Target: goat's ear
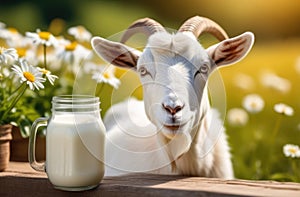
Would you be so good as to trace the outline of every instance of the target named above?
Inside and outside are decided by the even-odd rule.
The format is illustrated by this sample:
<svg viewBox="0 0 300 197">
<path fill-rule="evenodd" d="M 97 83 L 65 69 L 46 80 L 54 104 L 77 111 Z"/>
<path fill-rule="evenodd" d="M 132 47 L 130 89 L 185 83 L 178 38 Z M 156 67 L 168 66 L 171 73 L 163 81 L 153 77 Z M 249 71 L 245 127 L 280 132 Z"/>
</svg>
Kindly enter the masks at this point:
<svg viewBox="0 0 300 197">
<path fill-rule="evenodd" d="M 92 47 L 97 54 L 106 61 L 116 66 L 125 67 L 129 68 L 136 69 L 137 61 L 141 53 L 141 52 L 137 50 L 127 46 L 121 43 L 110 41 L 100 37 L 93 37 L 91 41 L 91 43 Z"/>
<path fill-rule="evenodd" d="M 223 41 L 208 48 L 207 51 L 210 56 L 216 64 L 218 66 L 225 65 L 229 65 L 237 62 L 243 59 L 248 53 L 251 49 L 253 45 L 254 41 L 254 34 L 250 32 L 246 32 L 240 35 Z"/>
</svg>

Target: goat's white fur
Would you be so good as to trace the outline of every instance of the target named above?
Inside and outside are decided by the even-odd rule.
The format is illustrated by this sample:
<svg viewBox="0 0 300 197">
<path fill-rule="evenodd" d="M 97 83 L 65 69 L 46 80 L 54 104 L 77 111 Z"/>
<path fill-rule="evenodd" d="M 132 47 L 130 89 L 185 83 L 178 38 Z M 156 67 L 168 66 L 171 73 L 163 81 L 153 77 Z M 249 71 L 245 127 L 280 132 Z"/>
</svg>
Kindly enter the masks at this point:
<svg viewBox="0 0 300 197">
<path fill-rule="evenodd" d="M 144 91 L 144 102 L 132 98 L 111 107 L 104 119 L 104 123 L 108 131 L 106 143 L 106 175 L 117 175 L 130 172 L 146 172 L 166 174 L 176 174 L 224 178 L 229 179 L 234 177 L 232 167 L 229 150 L 224 127 L 217 111 L 211 108 L 208 99 L 206 84 L 208 76 L 217 65 L 211 63 L 209 56 L 220 65 L 226 65 L 234 63 L 243 58 L 251 49 L 253 42 L 253 34 L 248 32 L 234 38 L 223 41 L 205 50 L 192 35 L 185 33 L 171 34 L 165 32 L 156 33 L 149 38 L 147 45 L 142 53 L 120 43 L 113 42 L 97 37 L 93 38 L 92 43 L 94 50 L 107 61 L 112 61 L 116 65 L 126 65 L 135 55 L 139 58 L 135 69 L 140 73 Z M 170 106 L 172 111 L 177 105 L 181 108 L 171 118 L 169 109 L 163 109 L 164 104 Z M 194 74 L 200 70 L 202 65 L 209 65 L 209 72 L 200 75 Z M 173 124 L 180 124 L 177 130 L 169 129 L 168 125 Z M 112 58 L 112 54 L 122 54 L 123 52 L 131 55 L 119 58 L 118 55 Z M 147 74 L 141 75 L 146 71 L 139 71 L 146 68 Z M 115 57 L 119 62 L 114 62 Z"/>
<path fill-rule="evenodd" d="M 149 120 L 145 114 L 144 103 L 134 98 L 131 98 L 127 100 L 111 107 L 104 118 L 104 123 L 107 127 L 108 133 L 107 132 L 106 155 L 106 169 L 105 176 L 111 176 L 118 175 L 130 172 L 147 172 L 163 174 L 173 174 L 196 175 L 210 177 L 220 177 L 229 179 L 233 177 L 233 173 L 230 158 L 229 149 L 221 120 L 217 111 L 207 106 L 203 106 L 205 114 L 199 127 L 195 128 L 197 134 L 190 142 L 186 137 L 179 136 L 172 141 L 168 146 L 163 147 L 157 138 L 159 138 L 157 129 Z M 205 94 L 203 98 L 207 98 Z"/>
</svg>

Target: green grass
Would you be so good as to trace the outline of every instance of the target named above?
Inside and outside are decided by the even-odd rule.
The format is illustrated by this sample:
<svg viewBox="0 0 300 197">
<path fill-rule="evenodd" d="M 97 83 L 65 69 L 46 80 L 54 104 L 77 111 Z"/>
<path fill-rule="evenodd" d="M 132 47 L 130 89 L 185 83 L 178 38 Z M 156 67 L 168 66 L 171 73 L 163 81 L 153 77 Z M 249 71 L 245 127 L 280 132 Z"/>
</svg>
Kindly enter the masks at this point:
<svg viewBox="0 0 300 197">
<path fill-rule="evenodd" d="M 236 177 L 246 179 L 270 179 L 286 181 L 300 181 L 300 158 L 293 159 L 285 157 L 282 151 L 282 147 L 288 143 L 300 145 L 300 131 L 297 125 L 300 123 L 299 116 L 300 105 L 299 81 L 300 73 L 297 73 L 295 67 L 297 58 L 300 57 L 300 40 L 290 40 L 288 41 L 265 44 L 259 44 L 255 45 L 251 53 L 241 62 L 233 66 L 220 69 L 225 85 L 227 97 L 227 109 L 235 107 L 242 107 L 242 100 L 246 95 L 254 93 L 258 94 L 265 100 L 265 107 L 259 114 L 250 114 L 250 121 L 244 126 L 240 127 L 232 126 L 225 120 L 233 155 L 233 161 Z M 276 91 L 263 86 L 260 81 L 261 74 L 266 71 L 270 71 L 275 73 L 279 76 L 288 79 L 291 84 L 291 90 L 285 93 Z M 233 79 L 239 73 L 243 73 L 253 77 L 254 85 L 248 89 L 241 89 L 237 87 Z M 273 105 L 280 102 L 286 103 L 294 108 L 294 114 L 291 118 L 277 113 L 273 110 Z"/>
</svg>

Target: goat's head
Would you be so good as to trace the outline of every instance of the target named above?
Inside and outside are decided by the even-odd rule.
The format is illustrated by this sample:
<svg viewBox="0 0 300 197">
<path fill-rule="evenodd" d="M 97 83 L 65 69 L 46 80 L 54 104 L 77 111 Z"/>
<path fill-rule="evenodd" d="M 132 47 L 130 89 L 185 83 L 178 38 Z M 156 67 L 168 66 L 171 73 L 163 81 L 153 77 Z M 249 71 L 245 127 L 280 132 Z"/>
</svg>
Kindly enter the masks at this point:
<svg viewBox="0 0 300 197">
<path fill-rule="evenodd" d="M 192 128 L 197 125 L 201 115 L 199 111 L 203 92 L 209 75 L 217 66 L 232 64 L 242 59 L 249 51 L 253 44 L 254 37 L 252 33 L 248 32 L 233 38 L 229 38 L 223 29 L 217 24 L 209 19 L 197 16 L 195 16 L 186 21 L 180 28 L 176 34 L 170 34 L 157 22 L 148 18 L 138 20 L 131 25 L 123 35 L 121 43 L 109 41 L 103 38 L 95 37 L 92 40 L 93 49 L 105 60 L 117 66 L 126 67 L 131 68 L 138 72 L 143 86 L 145 107 L 148 118 L 158 127 L 165 137 L 170 139 L 176 134 L 189 134 Z M 133 34 L 140 32 L 148 34 L 149 38 L 143 53 L 124 44 Z M 204 31 L 212 34 L 222 42 L 205 49 L 198 43 L 197 39 Z"/>
</svg>

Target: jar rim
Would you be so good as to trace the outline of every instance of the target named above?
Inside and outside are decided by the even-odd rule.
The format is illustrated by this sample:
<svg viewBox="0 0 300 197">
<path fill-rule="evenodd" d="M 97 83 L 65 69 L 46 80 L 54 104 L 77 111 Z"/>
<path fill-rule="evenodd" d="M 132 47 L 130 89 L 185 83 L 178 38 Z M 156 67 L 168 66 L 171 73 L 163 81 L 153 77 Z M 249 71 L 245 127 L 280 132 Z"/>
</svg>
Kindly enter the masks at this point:
<svg viewBox="0 0 300 197">
<path fill-rule="evenodd" d="M 99 111 L 100 109 L 100 104 L 99 97 L 94 96 L 90 95 L 61 95 L 57 96 L 52 97 L 52 111 L 59 112 L 82 112 Z"/>
<path fill-rule="evenodd" d="M 72 95 L 62 95 L 54 96 L 52 99 L 53 102 L 57 101 L 62 102 L 66 101 L 67 102 L 73 101 L 80 102 L 86 102 L 90 101 L 99 102 L 99 97 L 94 96 L 90 95 L 76 94 Z"/>
</svg>

